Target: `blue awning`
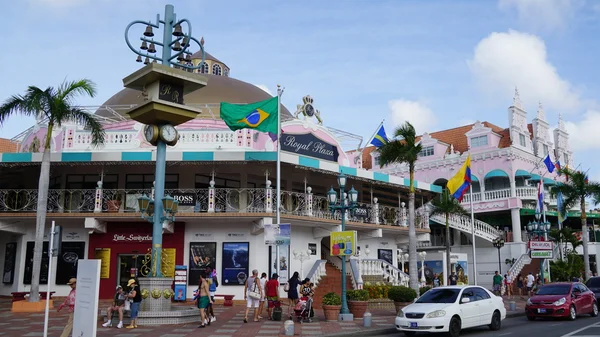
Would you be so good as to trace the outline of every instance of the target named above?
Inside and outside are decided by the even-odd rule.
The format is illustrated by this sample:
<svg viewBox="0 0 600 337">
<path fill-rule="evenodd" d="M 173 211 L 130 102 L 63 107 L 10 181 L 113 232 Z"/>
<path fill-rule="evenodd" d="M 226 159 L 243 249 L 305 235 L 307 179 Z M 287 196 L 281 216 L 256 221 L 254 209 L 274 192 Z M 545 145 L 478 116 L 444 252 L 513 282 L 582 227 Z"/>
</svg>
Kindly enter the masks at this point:
<svg viewBox="0 0 600 337">
<path fill-rule="evenodd" d="M 556 184 L 557 183 L 553 180 L 549 178 L 544 178 L 544 184 L 548 186 L 552 186 Z"/>
<path fill-rule="evenodd" d="M 474 182 L 478 182 L 478 179 L 475 175 L 471 174 L 471 181 Z"/>
<path fill-rule="evenodd" d="M 532 174 L 530 179 L 528 180 L 533 181 L 540 181 L 540 176 L 536 174 Z"/>
<path fill-rule="evenodd" d="M 531 178 L 532 174 L 524 170 L 523 170 L 520 169 L 516 171 L 515 176 L 516 177 L 523 177 L 521 178 L 527 179 Z"/>
<path fill-rule="evenodd" d="M 497 169 L 491 171 L 485 175 L 485 179 L 498 177 L 502 177 L 509 178 L 508 174 L 501 170 Z"/>
</svg>

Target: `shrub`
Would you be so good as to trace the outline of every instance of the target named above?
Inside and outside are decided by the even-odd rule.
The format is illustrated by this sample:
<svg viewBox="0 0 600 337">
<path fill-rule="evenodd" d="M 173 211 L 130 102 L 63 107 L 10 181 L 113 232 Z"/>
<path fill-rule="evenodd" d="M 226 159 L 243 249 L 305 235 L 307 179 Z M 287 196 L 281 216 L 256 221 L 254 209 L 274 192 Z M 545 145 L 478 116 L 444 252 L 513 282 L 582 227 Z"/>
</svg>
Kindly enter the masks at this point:
<svg viewBox="0 0 600 337">
<path fill-rule="evenodd" d="M 403 286 L 391 286 L 388 292 L 388 298 L 395 302 L 412 302 L 417 296 L 415 290 L 411 288 Z"/>
<path fill-rule="evenodd" d="M 365 283 L 363 287 L 363 289 L 367 291 L 369 294 L 369 298 L 372 299 L 387 299 L 388 297 L 388 292 L 391 286 L 387 285 L 379 285 L 377 284 L 373 285 L 369 283 Z"/>
<path fill-rule="evenodd" d="M 423 287 L 422 286 L 419 290 L 420 295 L 422 295 L 426 292 L 432 288 L 433 287 L 427 286 Z"/>
<path fill-rule="evenodd" d="M 347 290 L 346 292 L 346 296 L 348 301 L 368 301 L 370 298 L 369 293 L 367 290 L 361 289 L 363 290 Z"/>
<path fill-rule="evenodd" d="M 322 303 L 324 305 L 333 305 L 337 306 L 342 304 L 341 297 L 337 294 L 333 292 L 329 292 L 331 293 L 327 293 L 323 298 Z"/>
</svg>

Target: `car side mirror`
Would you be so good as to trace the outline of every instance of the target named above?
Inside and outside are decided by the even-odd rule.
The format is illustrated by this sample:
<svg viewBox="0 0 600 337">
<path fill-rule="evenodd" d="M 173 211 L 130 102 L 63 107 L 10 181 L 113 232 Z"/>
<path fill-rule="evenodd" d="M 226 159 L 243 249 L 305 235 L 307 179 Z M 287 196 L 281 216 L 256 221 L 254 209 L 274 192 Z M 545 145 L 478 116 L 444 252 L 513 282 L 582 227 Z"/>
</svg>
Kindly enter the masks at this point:
<svg viewBox="0 0 600 337">
<path fill-rule="evenodd" d="M 469 297 L 465 297 L 461 299 L 461 304 L 469 303 L 470 302 L 470 298 Z"/>
</svg>

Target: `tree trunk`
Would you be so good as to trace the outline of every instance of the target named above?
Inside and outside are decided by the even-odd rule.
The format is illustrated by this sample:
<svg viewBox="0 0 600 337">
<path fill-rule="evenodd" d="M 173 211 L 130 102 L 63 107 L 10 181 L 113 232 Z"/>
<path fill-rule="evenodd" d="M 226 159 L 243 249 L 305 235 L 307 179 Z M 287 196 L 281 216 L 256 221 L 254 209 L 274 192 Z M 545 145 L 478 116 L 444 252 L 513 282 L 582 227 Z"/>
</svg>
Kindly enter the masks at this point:
<svg viewBox="0 0 600 337">
<path fill-rule="evenodd" d="M 589 235 L 587 225 L 587 218 L 585 206 L 585 198 L 582 198 L 580 205 L 581 205 L 581 220 L 582 230 L 583 252 L 583 257 L 585 272 L 584 280 L 587 280 L 591 275 L 589 260 L 588 245 L 589 239 Z"/>
<path fill-rule="evenodd" d="M 410 287 L 416 291 L 417 295 L 419 294 L 419 287 L 417 261 L 417 244 L 415 224 L 415 202 L 414 179 L 414 165 L 409 165 L 410 173 L 410 181 L 409 192 L 408 213 L 409 239 L 409 273 Z"/>
<path fill-rule="evenodd" d="M 34 248 L 31 285 L 29 301 L 32 302 L 39 302 L 39 291 L 42 257 L 43 242 L 44 238 L 48 196 L 50 168 L 50 156 L 51 138 L 53 126 L 52 123 L 49 123 L 45 143 L 40 172 L 38 187 L 38 195 L 36 215 L 36 224 Z M 50 276 L 50 271 L 48 271 L 48 279 Z"/>
<path fill-rule="evenodd" d="M 448 280 L 451 274 L 451 262 L 450 255 L 451 251 L 450 244 L 450 233 L 449 218 L 449 214 L 447 213 L 445 214 L 446 230 L 446 273 L 444 276 L 444 280 L 445 278 L 444 284 L 449 284 Z"/>
</svg>

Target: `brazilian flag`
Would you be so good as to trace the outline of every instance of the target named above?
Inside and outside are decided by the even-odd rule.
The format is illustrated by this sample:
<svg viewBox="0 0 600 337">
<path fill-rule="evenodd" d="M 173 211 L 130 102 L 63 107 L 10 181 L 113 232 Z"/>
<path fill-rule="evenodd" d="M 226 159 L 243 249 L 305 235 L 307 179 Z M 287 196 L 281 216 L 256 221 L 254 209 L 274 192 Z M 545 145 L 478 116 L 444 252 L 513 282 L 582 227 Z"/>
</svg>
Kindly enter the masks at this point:
<svg viewBox="0 0 600 337">
<path fill-rule="evenodd" d="M 243 105 L 224 102 L 220 102 L 220 117 L 228 126 L 233 131 L 246 128 L 253 129 L 264 132 L 268 132 L 276 134 L 278 131 L 277 121 L 278 122 L 277 114 L 278 110 L 278 96 L 267 100 Z"/>
</svg>

